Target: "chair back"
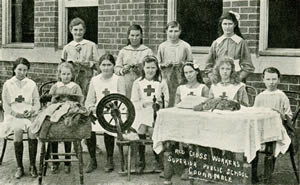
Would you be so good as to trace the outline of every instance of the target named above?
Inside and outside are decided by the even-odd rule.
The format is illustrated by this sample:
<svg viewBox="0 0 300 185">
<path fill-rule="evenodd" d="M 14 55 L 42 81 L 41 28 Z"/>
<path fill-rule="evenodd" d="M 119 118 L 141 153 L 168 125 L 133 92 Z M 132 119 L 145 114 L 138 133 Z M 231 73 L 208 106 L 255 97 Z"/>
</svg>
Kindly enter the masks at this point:
<svg viewBox="0 0 300 185">
<path fill-rule="evenodd" d="M 51 95 L 49 95 L 49 93 L 51 86 L 57 82 L 56 80 L 52 80 L 54 81 L 49 81 L 43 84 L 39 87 L 39 90 L 40 100 L 42 107 L 46 105 L 47 103 L 51 101 Z"/>
<path fill-rule="evenodd" d="M 254 105 L 255 99 L 258 93 L 257 94 L 257 89 L 252 86 L 246 85 L 245 89 L 246 87 L 246 89 L 249 101 L 249 106 L 252 107 Z"/>
</svg>

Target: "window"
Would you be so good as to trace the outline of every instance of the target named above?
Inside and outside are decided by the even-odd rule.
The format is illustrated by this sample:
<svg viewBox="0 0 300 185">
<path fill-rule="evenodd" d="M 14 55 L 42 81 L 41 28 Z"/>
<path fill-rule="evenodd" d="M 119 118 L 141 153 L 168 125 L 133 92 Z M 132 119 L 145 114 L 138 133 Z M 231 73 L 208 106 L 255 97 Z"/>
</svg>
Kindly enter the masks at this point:
<svg viewBox="0 0 300 185">
<path fill-rule="evenodd" d="M 3 19 L 2 26 L 2 43 L 3 45 L 19 43 L 19 44 L 26 43 L 33 43 L 34 41 L 34 0 L 3 0 L 2 3 L 2 21 Z"/>
<path fill-rule="evenodd" d="M 265 1 L 261 1 L 260 33 L 259 49 L 260 55 L 265 55 L 300 56 L 300 1 L 298 0 L 267 0 Z"/>
<path fill-rule="evenodd" d="M 181 38 L 187 42 L 192 46 L 194 46 L 193 49 L 195 52 L 195 46 L 199 46 L 204 47 L 210 47 L 212 43 L 218 36 L 217 30 L 219 17 L 222 15 L 223 7 L 223 1 L 221 0 L 207 1 L 209 0 L 188 0 L 190 1 L 182 0 L 169 0 L 168 3 L 168 19 L 169 21 L 173 20 L 177 20 L 181 24 L 182 28 Z"/>
<path fill-rule="evenodd" d="M 59 3 L 59 20 L 58 31 L 59 29 L 58 38 L 58 44 L 61 48 L 62 47 L 66 44 L 72 40 L 72 36 L 70 32 L 69 31 L 68 27 L 71 20 L 76 17 L 79 17 L 85 21 L 86 25 L 86 32 L 84 36 L 84 38 L 92 41 L 96 43 L 98 42 L 98 0 L 84 0 L 86 1 L 78 0 L 60 0 Z"/>
</svg>

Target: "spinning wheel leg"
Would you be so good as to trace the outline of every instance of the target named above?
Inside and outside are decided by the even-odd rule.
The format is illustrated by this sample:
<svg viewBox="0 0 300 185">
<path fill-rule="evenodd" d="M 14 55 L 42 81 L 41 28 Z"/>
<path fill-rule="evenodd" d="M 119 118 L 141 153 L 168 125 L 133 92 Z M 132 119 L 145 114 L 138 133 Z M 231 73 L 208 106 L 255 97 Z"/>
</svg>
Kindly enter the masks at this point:
<svg viewBox="0 0 300 185">
<path fill-rule="evenodd" d="M 128 156 L 127 169 L 127 173 L 128 181 L 130 181 L 131 166 L 131 150 L 132 146 L 130 145 L 128 145 Z"/>
<path fill-rule="evenodd" d="M 124 172 L 126 170 L 124 168 L 125 164 L 124 153 L 123 149 L 123 145 L 119 144 L 118 145 L 119 151 L 121 159 L 121 172 Z"/>
<path fill-rule="evenodd" d="M 7 143 L 7 139 L 4 139 L 3 142 L 3 146 L 1 155 L 0 160 L 0 165 L 2 165 L 3 160 L 6 149 Z"/>
</svg>

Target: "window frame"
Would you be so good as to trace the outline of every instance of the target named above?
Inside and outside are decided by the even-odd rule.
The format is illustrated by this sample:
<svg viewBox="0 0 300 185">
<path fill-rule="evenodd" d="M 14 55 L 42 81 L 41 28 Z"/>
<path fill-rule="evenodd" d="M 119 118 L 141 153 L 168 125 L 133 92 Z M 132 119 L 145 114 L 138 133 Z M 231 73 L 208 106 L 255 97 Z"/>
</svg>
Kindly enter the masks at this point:
<svg viewBox="0 0 300 185">
<path fill-rule="evenodd" d="M 12 4 L 11 0 L 2 0 L 2 36 L 1 34 L 2 39 L 1 43 L 3 47 L 12 48 L 22 48 L 29 49 L 34 48 L 34 42 L 27 43 L 23 42 L 12 42 L 12 35 L 10 30 L 12 29 L 12 20 L 11 10 Z"/>
<path fill-rule="evenodd" d="M 68 24 L 67 26 L 68 20 L 68 8 L 75 7 L 99 7 L 99 3 L 98 0 L 84 0 L 86 1 L 78 0 L 59 0 L 58 3 L 58 46 L 59 48 L 63 48 L 63 46 L 67 44 L 68 28 Z"/>
<path fill-rule="evenodd" d="M 177 20 L 177 0 L 168 0 L 167 9 L 167 22 L 174 21 L 172 20 Z M 195 54 L 208 54 L 209 52 L 210 46 L 191 46 L 192 50 L 192 53 Z"/>
<path fill-rule="evenodd" d="M 260 20 L 259 43 L 259 55 L 272 56 L 296 56 L 294 57 L 300 56 L 300 47 L 299 49 L 287 48 L 268 48 L 268 39 L 269 27 L 268 29 L 269 21 L 269 0 L 263 0 L 265 1 L 260 1 Z"/>
</svg>

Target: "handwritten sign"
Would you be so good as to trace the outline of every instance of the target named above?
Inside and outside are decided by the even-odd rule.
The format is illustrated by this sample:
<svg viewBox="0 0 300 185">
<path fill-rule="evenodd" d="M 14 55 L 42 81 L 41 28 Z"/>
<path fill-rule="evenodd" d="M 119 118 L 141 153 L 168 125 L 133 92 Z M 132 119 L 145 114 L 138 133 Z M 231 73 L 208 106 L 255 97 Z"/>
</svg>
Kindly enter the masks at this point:
<svg viewBox="0 0 300 185">
<path fill-rule="evenodd" d="M 198 146 L 190 146 L 179 149 L 175 149 L 168 157 L 168 162 L 173 165 L 178 165 L 183 167 L 188 170 L 189 179 L 197 179 L 202 180 L 219 182 L 223 184 L 225 183 L 232 184 L 239 184 L 246 183 L 251 181 L 250 177 L 251 169 L 250 165 L 241 160 L 237 159 L 235 154 L 228 151 L 224 152 L 218 149 L 214 149 Z"/>
</svg>

